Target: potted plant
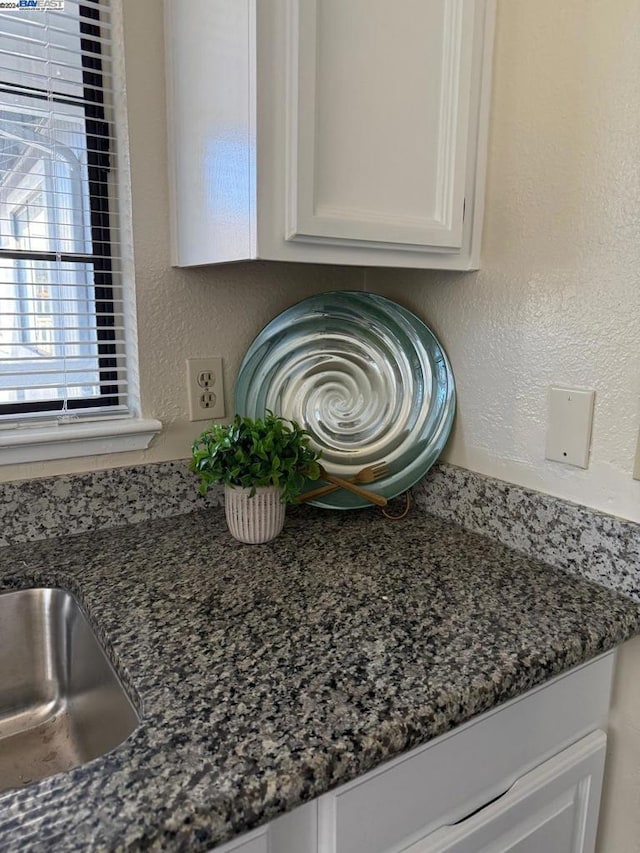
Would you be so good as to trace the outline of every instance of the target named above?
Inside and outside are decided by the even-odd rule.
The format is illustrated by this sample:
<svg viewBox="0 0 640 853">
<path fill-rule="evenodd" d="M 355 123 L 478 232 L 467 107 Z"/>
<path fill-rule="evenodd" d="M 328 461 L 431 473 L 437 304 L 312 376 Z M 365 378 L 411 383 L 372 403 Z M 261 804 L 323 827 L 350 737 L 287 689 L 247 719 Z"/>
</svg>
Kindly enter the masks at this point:
<svg viewBox="0 0 640 853">
<path fill-rule="evenodd" d="M 213 423 L 193 442 L 190 468 L 200 479 L 200 492 L 204 495 L 213 483 L 223 483 L 225 488 L 225 513 L 230 532 L 239 541 L 255 544 L 268 541 L 279 534 L 284 524 L 286 506 L 301 490 L 306 479 L 316 480 L 320 474 L 318 462 L 319 455 L 309 446 L 309 434 L 294 421 L 287 420 L 268 411 L 263 419 L 254 420 L 238 415 L 227 425 Z"/>
</svg>

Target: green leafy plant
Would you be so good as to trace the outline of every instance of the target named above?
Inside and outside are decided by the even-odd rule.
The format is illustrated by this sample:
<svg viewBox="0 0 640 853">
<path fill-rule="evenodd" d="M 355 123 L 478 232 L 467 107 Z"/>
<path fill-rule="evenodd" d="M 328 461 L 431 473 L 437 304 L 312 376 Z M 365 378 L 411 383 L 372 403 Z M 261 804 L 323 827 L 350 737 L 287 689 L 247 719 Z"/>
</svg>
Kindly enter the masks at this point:
<svg viewBox="0 0 640 853">
<path fill-rule="evenodd" d="M 195 472 L 200 479 L 200 491 L 203 495 L 213 483 L 219 483 L 252 488 L 251 495 L 255 494 L 255 488 L 263 486 L 276 486 L 282 491 L 282 501 L 291 502 L 301 490 L 306 479 L 317 480 L 320 474 L 318 462 L 319 454 L 309 447 L 309 433 L 293 421 L 287 420 L 268 411 L 263 419 L 254 420 L 236 415 L 232 423 L 225 425 L 213 423 L 197 438 L 192 447 L 191 471 Z"/>
</svg>

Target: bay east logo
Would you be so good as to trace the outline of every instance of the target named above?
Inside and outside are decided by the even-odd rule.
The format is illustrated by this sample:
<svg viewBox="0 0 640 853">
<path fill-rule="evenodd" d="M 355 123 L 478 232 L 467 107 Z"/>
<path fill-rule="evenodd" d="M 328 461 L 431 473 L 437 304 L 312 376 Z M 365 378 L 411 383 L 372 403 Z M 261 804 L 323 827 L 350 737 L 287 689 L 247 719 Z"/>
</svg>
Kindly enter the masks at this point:
<svg viewBox="0 0 640 853">
<path fill-rule="evenodd" d="M 16 8 L 21 9 L 31 9 L 39 11 L 60 11 L 64 10 L 64 0 L 17 0 Z"/>
</svg>

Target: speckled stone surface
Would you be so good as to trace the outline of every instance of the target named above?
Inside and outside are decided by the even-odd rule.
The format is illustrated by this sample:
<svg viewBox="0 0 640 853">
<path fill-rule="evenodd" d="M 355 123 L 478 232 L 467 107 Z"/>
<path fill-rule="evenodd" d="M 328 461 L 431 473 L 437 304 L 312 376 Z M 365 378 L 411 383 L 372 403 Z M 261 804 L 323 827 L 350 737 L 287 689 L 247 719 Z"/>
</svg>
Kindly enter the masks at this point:
<svg viewBox="0 0 640 853">
<path fill-rule="evenodd" d="M 36 584 L 59 585 L 75 593 L 141 707 L 141 726 L 121 747 L 79 769 L 0 796 L 0 849 L 5 853 L 44 850 L 204 850 L 298 805 L 617 644 L 640 630 L 640 609 L 634 602 L 580 578 L 572 577 L 425 513 L 414 513 L 402 522 L 387 522 L 376 510 L 336 514 L 305 508 L 289 514 L 282 536 L 263 546 L 243 546 L 230 538 L 219 509 L 127 527 L 0 550 L 0 586 L 8 589 Z"/>
<path fill-rule="evenodd" d="M 446 464 L 435 466 L 413 490 L 416 507 L 485 535 L 564 570 L 582 575 L 640 600 L 640 525 L 547 495 Z M 188 460 L 180 460 L 111 470 L 0 484 L 0 545 L 24 542 L 115 527 L 155 518 L 168 518 L 209 506 L 221 506 L 223 502 L 222 488 L 211 490 L 204 499 L 197 493 L 197 480 L 188 470 Z"/>
<path fill-rule="evenodd" d="M 24 542 L 115 527 L 155 518 L 171 517 L 209 506 L 223 505 L 222 488 L 210 490 L 204 499 L 197 491 L 197 479 L 188 469 L 188 460 L 174 461 L 78 474 L 11 482 L 0 484 L 0 545 Z"/>
<path fill-rule="evenodd" d="M 640 600 L 640 525 L 545 494 L 449 465 L 438 465 L 433 468 L 414 490 L 414 497 L 417 507 L 497 540 L 508 546 L 566 571 L 579 574 Z"/>
</svg>

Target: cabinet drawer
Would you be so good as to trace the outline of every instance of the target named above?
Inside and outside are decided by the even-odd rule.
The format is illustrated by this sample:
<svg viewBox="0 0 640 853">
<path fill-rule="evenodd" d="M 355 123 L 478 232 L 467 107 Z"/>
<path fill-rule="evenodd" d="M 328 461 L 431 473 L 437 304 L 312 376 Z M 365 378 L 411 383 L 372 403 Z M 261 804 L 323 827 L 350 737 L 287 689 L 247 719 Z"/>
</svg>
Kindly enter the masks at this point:
<svg viewBox="0 0 640 853">
<path fill-rule="evenodd" d="M 561 750 L 602 726 L 607 718 L 614 655 L 611 653 L 501 706 L 411 752 L 320 798 L 318 805 L 318 853 L 394 853 L 443 826 L 454 823 L 504 793 L 516 780 Z"/>
<path fill-rule="evenodd" d="M 540 853 L 547 850 L 556 853 L 592 853 L 595 843 L 598 810 L 604 767 L 606 740 L 604 732 L 595 732 L 517 781 L 505 795 L 453 827 L 445 827 L 405 849 L 405 853 L 517 853 Z"/>
</svg>

